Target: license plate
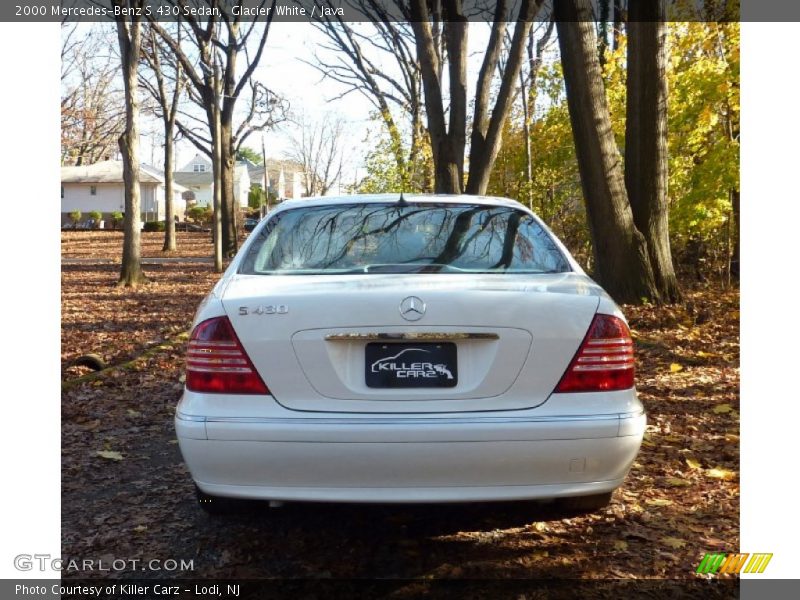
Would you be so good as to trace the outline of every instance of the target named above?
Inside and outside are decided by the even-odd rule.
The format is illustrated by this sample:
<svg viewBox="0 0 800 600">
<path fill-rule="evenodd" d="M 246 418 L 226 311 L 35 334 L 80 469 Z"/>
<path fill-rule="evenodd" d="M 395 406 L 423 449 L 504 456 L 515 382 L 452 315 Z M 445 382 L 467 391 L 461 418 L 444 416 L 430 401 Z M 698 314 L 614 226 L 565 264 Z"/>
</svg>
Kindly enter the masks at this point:
<svg viewBox="0 0 800 600">
<path fill-rule="evenodd" d="M 391 343 L 370 343 L 366 345 L 365 353 L 366 359 L 365 369 L 366 385 L 372 388 L 418 388 L 422 387 L 445 388 L 457 386 L 457 352 L 455 343 L 425 343 L 409 344 Z"/>
</svg>

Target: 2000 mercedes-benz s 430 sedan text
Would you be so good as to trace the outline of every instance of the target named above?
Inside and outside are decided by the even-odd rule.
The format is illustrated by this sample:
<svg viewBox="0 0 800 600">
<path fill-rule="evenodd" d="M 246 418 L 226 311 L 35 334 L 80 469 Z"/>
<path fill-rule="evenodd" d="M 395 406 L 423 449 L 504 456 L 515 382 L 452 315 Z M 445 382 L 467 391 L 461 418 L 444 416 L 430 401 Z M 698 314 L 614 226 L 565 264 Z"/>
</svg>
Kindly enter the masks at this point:
<svg viewBox="0 0 800 600">
<path fill-rule="evenodd" d="M 624 317 L 610 297 L 586 275 L 562 244 L 534 214 L 512 200 L 469 196 L 380 196 L 306 199 L 284 202 L 259 224 L 197 312 L 187 352 L 186 388 L 175 414 L 180 449 L 197 486 L 201 505 L 213 512 L 224 498 L 348 502 L 448 502 L 566 498 L 573 510 L 591 510 L 604 505 L 623 480 L 640 448 L 646 418 L 634 388 L 633 344 Z"/>
</svg>

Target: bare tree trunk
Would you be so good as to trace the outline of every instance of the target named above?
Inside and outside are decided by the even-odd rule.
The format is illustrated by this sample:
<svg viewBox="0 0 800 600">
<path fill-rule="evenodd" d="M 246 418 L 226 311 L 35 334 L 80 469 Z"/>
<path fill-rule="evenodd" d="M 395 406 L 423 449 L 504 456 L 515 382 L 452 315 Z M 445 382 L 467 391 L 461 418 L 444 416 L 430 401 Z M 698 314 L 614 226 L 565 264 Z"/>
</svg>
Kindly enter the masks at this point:
<svg viewBox="0 0 800 600">
<path fill-rule="evenodd" d="M 238 210 L 237 201 L 234 194 L 235 166 L 236 162 L 231 142 L 231 124 L 223 121 L 220 128 L 220 159 L 221 207 L 222 247 L 223 257 L 232 258 L 238 250 L 238 244 L 236 226 L 236 211 Z"/>
<path fill-rule="evenodd" d="M 513 89 L 524 59 L 528 35 L 532 25 L 532 21 L 539 9 L 542 0 L 522 0 L 519 19 L 516 23 L 499 90 L 493 108 L 489 114 L 488 97 L 476 96 L 476 121 L 473 127 L 470 150 L 470 170 L 466 190 L 468 194 L 485 195 L 489 181 L 492 167 L 499 151 L 502 139 L 502 130 L 513 100 Z M 484 115 L 480 120 L 477 115 Z"/>
<path fill-rule="evenodd" d="M 730 192 L 733 217 L 733 233 L 734 239 L 733 250 L 731 255 L 729 271 L 731 276 L 734 280 L 738 281 L 740 277 L 740 193 L 738 189 L 732 189 Z"/>
<path fill-rule="evenodd" d="M 174 252 L 177 248 L 176 242 L 175 219 L 174 192 L 174 162 L 174 120 L 170 125 L 169 121 L 165 121 L 165 147 L 164 166 L 165 188 L 165 237 L 162 251 L 169 252 Z"/>
<path fill-rule="evenodd" d="M 418 158 L 420 154 L 424 134 L 419 107 L 412 112 L 411 123 L 411 142 L 407 161 L 404 166 L 408 185 L 410 190 L 428 191 L 424 174 L 418 172 Z"/>
<path fill-rule="evenodd" d="M 610 13 L 610 0 L 599 0 L 599 12 L 598 21 L 599 29 L 598 52 L 598 56 L 601 67 L 605 65 L 606 59 L 606 51 L 608 47 L 608 29 Z"/>
<path fill-rule="evenodd" d="M 656 285 L 662 300 L 671 303 L 679 301 L 681 296 L 672 258 L 669 235 L 668 211 L 667 100 L 666 62 L 666 33 L 664 0 L 651 3 L 635 2 L 630 5 L 628 31 L 627 64 L 627 92 L 625 166 L 625 184 L 636 228 L 644 235 Z"/>
<path fill-rule="evenodd" d="M 475 113 L 470 146 L 470 168 L 468 181 L 464 185 L 464 154 L 466 143 L 466 89 L 467 37 L 468 25 L 460 0 L 442 0 L 444 23 L 443 35 L 447 52 L 449 95 L 449 110 L 446 124 L 442 80 L 442 60 L 437 50 L 435 37 L 431 27 L 428 5 L 424 0 L 411 0 L 410 14 L 420 65 L 435 173 L 435 193 L 461 194 L 464 189 L 471 194 L 485 194 L 490 174 L 501 144 L 502 130 L 513 100 L 513 93 L 523 60 L 528 31 L 543 0 L 522 0 L 500 86 L 493 106 L 489 105 L 492 78 L 497 67 L 506 28 L 508 2 L 500 0 L 495 5 L 492 30 L 478 79 L 474 109 Z"/>
<path fill-rule="evenodd" d="M 660 301 L 649 260 L 646 241 L 641 233 L 636 229 L 626 192 L 620 155 L 613 135 L 597 53 L 596 38 L 588 0 L 556 0 L 555 5 L 559 43 L 567 93 L 568 106 L 593 245 L 597 279 L 617 301 L 623 303 L 639 303 L 645 300 Z"/>
<path fill-rule="evenodd" d="M 448 56 L 449 98 L 450 103 L 447 134 L 448 141 L 445 159 L 446 182 L 452 193 L 461 193 L 464 186 L 464 150 L 466 145 L 467 105 L 467 66 L 468 31 L 469 25 L 467 20 L 461 13 L 461 0 L 444 0 L 443 4 L 447 21 L 444 26 L 445 43 Z"/>
<path fill-rule="evenodd" d="M 236 163 L 233 136 L 233 115 L 235 103 L 233 96 L 236 87 L 235 82 L 238 52 L 234 46 L 228 45 L 225 51 L 226 60 L 224 69 L 221 73 L 221 107 L 219 115 L 221 204 L 220 202 L 222 236 L 221 240 L 223 257 L 232 258 L 238 250 L 238 242 L 236 222 L 237 203 L 234 192 L 235 168 Z M 238 21 L 229 26 L 230 37 L 238 40 Z"/>
<path fill-rule="evenodd" d="M 434 166 L 434 192 L 445 194 L 461 194 L 463 187 L 463 164 L 466 139 L 465 121 L 466 117 L 466 67 L 455 62 L 460 58 L 466 59 L 466 46 L 467 24 L 463 19 L 456 22 L 447 22 L 445 30 L 446 45 L 450 54 L 450 85 L 451 105 L 449 122 L 450 131 L 446 125 L 440 73 L 441 66 L 429 20 L 429 13 L 424 0 L 411 0 L 412 22 L 422 78 Z M 452 19 L 456 17 L 458 0 L 450 0 L 446 3 L 454 12 L 448 16 Z M 461 125 L 460 132 L 453 131 Z"/>
<path fill-rule="evenodd" d="M 124 132 L 119 139 L 119 145 L 123 161 L 123 174 L 125 193 L 125 207 L 123 251 L 119 285 L 134 287 L 147 281 L 141 268 L 141 234 L 139 225 L 141 216 L 139 172 L 140 168 L 138 155 L 139 149 L 139 135 L 138 68 L 141 46 L 141 23 L 136 17 L 127 22 L 124 17 L 118 17 L 116 21 L 125 94 L 125 107 L 126 119 Z"/>
<path fill-rule="evenodd" d="M 223 272 L 222 249 L 222 218 L 221 214 L 222 198 L 221 158 L 220 111 L 219 104 L 215 101 L 211 108 L 212 159 L 213 189 L 213 222 L 212 226 L 214 247 L 214 268 L 216 272 Z M 213 84 L 215 90 L 219 91 L 219 69 L 216 60 L 214 63 Z"/>
<path fill-rule="evenodd" d="M 624 20 L 622 5 L 623 0 L 613 0 L 613 21 L 612 44 L 612 49 L 616 51 L 619 46 L 619 42 L 622 32 Z"/>
<path fill-rule="evenodd" d="M 526 177 L 528 201 L 530 209 L 534 211 L 533 202 L 533 177 L 532 173 L 533 167 L 533 160 L 531 142 L 531 126 L 535 112 L 537 93 L 536 87 L 539 70 L 542 64 L 544 50 L 552 34 L 555 24 L 551 18 L 539 40 L 534 45 L 534 29 L 529 30 L 527 48 L 529 74 L 526 89 L 523 83 L 522 71 L 520 73 L 524 123 L 523 124 L 523 131 L 525 138 Z"/>
<path fill-rule="evenodd" d="M 525 174 L 526 194 L 529 208 L 533 211 L 532 169 L 532 158 L 530 134 L 530 128 L 531 118 L 529 108 L 529 96 L 525 87 L 524 75 L 520 72 L 520 94 L 523 112 L 523 129 L 525 156 Z"/>
<path fill-rule="evenodd" d="M 164 48 L 159 42 L 155 30 L 151 27 L 145 40 L 149 43 L 142 48 L 142 57 L 154 76 L 155 85 L 146 76 L 140 76 L 139 84 L 146 89 L 158 104 L 164 128 L 165 148 L 163 168 L 164 168 L 165 205 L 165 234 L 162 252 L 176 252 L 174 189 L 175 152 L 174 144 L 177 114 L 183 89 L 182 70 L 179 61 L 172 62 Z M 168 91 L 168 85 L 165 70 L 171 63 L 173 67 L 172 89 Z M 178 38 L 180 41 L 180 30 L 178 30 Z"/>
<path fill-rule="evenodd" d="M 185 20 L 192 33 L 192 41 L 199 54 L 199 61 L 188 56 L 181 48 L 180 43 L 161 26 L 153 15 L 148 16 L 151 25 L 172 51 L 184 70 L 186 77 L 195 89 L 209 120 L 210 141 L 179 125 L 190 140 L 212 156 L 214 178 L 215 220 L 215 269 L 222 270 L 222 261 L 218 253 L 220 247 L 226 256 L 233 256 L 237 249 L 235 205 L 232 189 L 235 149 L 233 121 L 236 103 L 243 89 L 249 84 L 262 55 L 275 11 L 276 0 L 271 0 L 268 17 L 256 44 L 250 36 L 257 24 L 255 21 L 242 21 L 242 15 L 233 15 L 233 9 L 242 4 L 211 2 L 218 13 L 201 22 L 189 14 Z M 246 60 L 242 75 L 236 78 L 237 59 L 242 52 Z M 247 122 L 254 117 L 257 107 L 255 87 L 250 87 L 254 92 Z M 240 126 L 236 131 L 239 143 L 251 132 Z M 185 2 L 181 0 L 176 4 L 183 7 Z M 265 0 L 259 4 L 262 8 L 267 4 Z M 214 148 L 206 148 L 209 142 Z M 220 31 L 227 33 L 221 37 Z"/>
<path fill-rule="evenodd" d="M 434 158 L 434 193 L 439 194 L 462 194 L 462 188 L 463 172 L 459 167 L 459 163 L 464 159 L 459 160 L 459 154 L 448 140 L 444 139 L 440 136 L 435 136 L 436 142 L 432 135 L 432 145 L 436 144 L 438 150 L 433 153 L 436 158 Z"/>
</svg>

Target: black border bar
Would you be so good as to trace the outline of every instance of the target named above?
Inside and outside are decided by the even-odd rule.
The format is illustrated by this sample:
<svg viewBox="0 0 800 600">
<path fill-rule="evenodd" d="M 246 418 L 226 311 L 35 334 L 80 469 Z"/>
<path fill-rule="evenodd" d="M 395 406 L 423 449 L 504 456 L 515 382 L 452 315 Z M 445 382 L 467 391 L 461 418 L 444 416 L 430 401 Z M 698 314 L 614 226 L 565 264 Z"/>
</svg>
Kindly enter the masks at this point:
<svg viewBox="0 0 800 600">
<path fill-rule="evenodd" d="M 732 577 L 701 579 L 690 576 L 686 580 L 666 579 L 592 579 L 570 580 L 548 579 L 459 579 L 455 580 L 431 579 L 271 579 L 263 580 L 123 579 L 93 578 L 89 579 L 3 580 L 0 584 L 0 596 L 3 600 L 20 599 L 49 599 L 59 598 L 81 600 L 171 600 L 175 599 L 264 600 L 283 598 L 324 600 L 380 598 L 403 600 L 415 598 L 440 598 L 464 600 L 517 598 L 545 598 L 549 600 L 568 598 L 607 599 L 611 600 L 644 598 L 699 599 L 707 600 L 754 597 L 757 592 L 761 598 L 795 598 L 800 596 L 800 581 L 778 580 L 740 581 Z M 41 586 L 46 594 L 29 593 L 34 586 Z M 749 590 L 754 594 L 740 594 L 740 583 L 743 592 Z M 27 594 L 24 589 L 16 586 L 27 586 Z"/>
<path fill-rule="evenodd" d="M 142 18 L 166 21 L 184 20 L 191 18 L 204 22 L 209 19 L 209 11 L 215 11 L 215 19 L 236 18 L 241 21 L 266 20 L 271 17 L 274 22 L 304 22 L 328 19 L 347 22 L 398 21 L 410 21 L 410 0 L 144 0 L 139 11 Z M 664 0 L 667 21 L 727 22 L 746 21 L 800 21 L 800 3 L 784 0 Z M 102 22 L 114 19 L 114 0 L 3 0 L 0 4 L 0 22 Z M 466 20 L 476 22 L 492 22 L 497 6 L 497 0 L 456 0 L 461 7 L 454 16 L 443 10 L 436 20 Z M 536 0 L 542 4 L 534 20 L 551 20 L 553 3 L 562 0 Z M 515 22 L 523 0 L 510 0 L 506 20 Z M 599 0 L 577 0 L 589 3 L 591 19 L 596 19 L 601 12 Z M 627 3 L 653 0 L 622 0 L 622 20 L 627 19 Z M 141 3 L 128 0 L 121 3 L 135 5 Z M 609 19 L 615 19 L 612 9 Z"/>
</svg>

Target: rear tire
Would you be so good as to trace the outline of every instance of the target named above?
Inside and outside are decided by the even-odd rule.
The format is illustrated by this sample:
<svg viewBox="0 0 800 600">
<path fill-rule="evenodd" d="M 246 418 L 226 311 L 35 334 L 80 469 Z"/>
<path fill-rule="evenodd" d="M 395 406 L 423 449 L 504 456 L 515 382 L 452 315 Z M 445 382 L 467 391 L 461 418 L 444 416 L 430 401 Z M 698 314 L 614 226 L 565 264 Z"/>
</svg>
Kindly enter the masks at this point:
<svg viewBox="0 0 800 600">
<path fill-rule="evenodd" d="M 576 515 L 596 512 L 606 507 L 610 502 L 613 492 L 605 492 L 605 493 L 583 496 L 561 498 L 558 502 L 558 506 L 565 511 Z"/>
</svg>

